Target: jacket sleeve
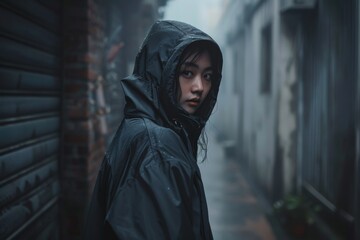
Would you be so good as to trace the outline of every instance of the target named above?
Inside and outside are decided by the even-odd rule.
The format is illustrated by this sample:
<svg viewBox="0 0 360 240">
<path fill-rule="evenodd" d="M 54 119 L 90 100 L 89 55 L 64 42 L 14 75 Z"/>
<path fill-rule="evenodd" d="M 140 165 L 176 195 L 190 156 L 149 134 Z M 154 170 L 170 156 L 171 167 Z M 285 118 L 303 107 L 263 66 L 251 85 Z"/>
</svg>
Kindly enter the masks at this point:
<svg viewBox="0 0 360 240">
<path fill-rule="evenodd" d="M 194 203 L 197 199 L 196 192 L 190 168 L 186 163 L 175 160 L 170 161 L 155 161 L 149 165 L 142 167 L 138 176 L 128 181 L 123 189 L 119 189 L 116 193 L 106 218 L 116 235 L 118 239 L 124 239 L 128 240 L 137 239 L 185 239 L 197 239 L 193 224 Z M 200 227 L 196 226 L 199 231 Z"/>
</svg>

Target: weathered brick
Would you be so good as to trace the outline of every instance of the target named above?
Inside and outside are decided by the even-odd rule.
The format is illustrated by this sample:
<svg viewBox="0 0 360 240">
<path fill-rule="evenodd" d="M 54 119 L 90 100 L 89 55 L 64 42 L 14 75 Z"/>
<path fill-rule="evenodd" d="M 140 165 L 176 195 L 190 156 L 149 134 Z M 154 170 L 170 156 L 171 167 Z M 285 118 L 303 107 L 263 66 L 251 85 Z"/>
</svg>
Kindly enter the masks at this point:
<svg viewBox="0 0 360 240">
<path fill-rule="evenodd" d="M 75 131 L 78 133 L 82 133 L 93 132 L 94 130 L 94 122 L 89 119 L 83 119 L 76 121 L 74 120 L 70 121 L 64 125 L 65 129 L 68 131 Z"/>
<path fill-rule="evenodd" d="M 87 119 L 88 118 L 91 116 L 91 112 L 87 109 L 69 108 L 71 109 L 67 109 L 66 113 L 69 120 Z"/>
<path fill-rule="evenodd" d="M 93 139 L 93 133 L 88 132 L 78 133 L 73 132 L 69 132 L 69 133 L 64 134 L 64 140 L 68 143 L 73 143 L 75 144 L 80 143 L 84 143 L 88 142 L 92 137 Z"/>
<path fill-rule="evenodd" d="M 83 52 L 85 53 L 77 54 L 69 54 L 65 56 L 65 61 L 67 66 L 72 64 L 73 63 L 93 63 L 100 64 L 100 63 L 97 57 L 93 54 L 89 52 Z"/>
<path fill-rule="evenodd" d="M 73 94 L 81 92 L 85 92 L 88 91 L 89 86 L 85 83 L 66 83 L 64 87 L 64 93 L 67 94 Z"/>
<path fill-rule="evenodd" d="M 97 79 L 98 73 L 95 71 L 91 69 L 68 69 L 65 73 L 65 77 L 74 78 L 80 78 L 87 79 L 93 81 Z"/>
<path fill-rule="evenodd" d="M 92 0 L 80 0 L 74 1 L 66 0 L 65 5 L 67 9 L 64 13 L 64 36 L 63 40 L 64 52 L 64 99 L 63 103 L 64 123 L 63 147 L 62 170 L 62 180 L 64 207 L 62 223 L 63 235 L 63 239 L 76 239 L 79 235 L 79 229 L 82 229 L 83 218 L 86 204 L 92 191 L 100 164 L 104 156 L 105 150 L 105 141 L 104 136 L 99 126 L 99 117 L 103 117 L 107 113 L 104 106 L 98 106 L 97 99 L 99 84 L 104 66 L 103 60 L 105 36 L 105 17 L 103 7 L 99 2 Z"/>
</svg>

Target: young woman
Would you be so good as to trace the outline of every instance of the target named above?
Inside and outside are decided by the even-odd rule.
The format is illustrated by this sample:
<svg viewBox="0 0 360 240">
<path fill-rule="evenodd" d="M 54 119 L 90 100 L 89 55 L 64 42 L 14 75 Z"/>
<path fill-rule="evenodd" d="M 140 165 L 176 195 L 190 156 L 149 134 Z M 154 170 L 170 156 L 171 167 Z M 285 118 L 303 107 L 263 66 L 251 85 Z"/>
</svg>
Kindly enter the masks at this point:
<svg viewBox="0 0 360 240">
<path fill-rule="evenodd" d="M 215 105 L 221 77 L 222 63 L 222 55 L 219 47 L 211 37 L 190 25 L 174 21 L 159 21 L 152 26 L 137 56 L 133 74 L 122 81 L 126 101 L 125 116 L 105 156 L 99 172 L 88 214 L 85 237 L 89 239 L 145 239 L 149 240 L 192 239 L 213 239 L 209 223 L 207 206 L 201 177 L 197 162 L 197 145 L 200 134 Z"/>
</svg>

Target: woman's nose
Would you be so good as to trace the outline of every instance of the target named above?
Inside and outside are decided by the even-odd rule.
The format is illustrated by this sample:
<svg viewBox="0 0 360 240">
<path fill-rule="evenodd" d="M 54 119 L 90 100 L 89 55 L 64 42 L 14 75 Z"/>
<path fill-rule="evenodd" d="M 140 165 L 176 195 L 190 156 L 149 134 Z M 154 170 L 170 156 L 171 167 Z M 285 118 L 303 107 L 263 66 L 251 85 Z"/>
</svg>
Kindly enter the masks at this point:
<svg viewBox="0 0 360 240">
<path fill-rule="evenodd" d="M 201 78 L 202 77 L 198 75 L 194 78 L 192 90 L 195 92 L 197 91 L 198 92 L 202 92 L 203 90 L 203 83 Z"/>
</svg>

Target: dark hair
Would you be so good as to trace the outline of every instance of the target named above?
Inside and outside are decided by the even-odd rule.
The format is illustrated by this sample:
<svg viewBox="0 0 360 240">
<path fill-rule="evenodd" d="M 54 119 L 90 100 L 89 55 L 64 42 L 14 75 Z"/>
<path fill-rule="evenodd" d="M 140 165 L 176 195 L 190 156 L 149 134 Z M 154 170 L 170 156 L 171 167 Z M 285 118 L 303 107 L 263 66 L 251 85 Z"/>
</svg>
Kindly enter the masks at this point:
<svg viewBox="0 0 360 240">
<path fill-rule="evenodd" d="M 176 78 L 178 79 L 180 73 L 180 69 L 183 64 L 187 61 L 196 62 L 199 57 L 206 51 L 209 55 L 211 64 L 214 71 L 214 78 L 216 81 L 219 77 L 221 71 L 220 68 L 220 62 L 217 51 L 217 46 L 209 41 L 196 41 L 185 48 L 180 58 L 180 60 L 177 66 L 177 73 Z M 207 157 L 207 150 L 208 138 L 204 127 L 199 138 L 197 143 L 198 145 L 198 154 L 203 153 L 203 157 L 201 162 L 205 161 Z M 177 83 L 177 88 L 180 86 Z M 178 89 L 176 89 L 176 93 L 177 91 Z"/>
<path fill-rule="evenodd" d="M 186 47 L 182 54 L 180 58 L 180 61 L 177 67 L 177 73 L 179 73 L 180 68 L 184 62 L 188 60 L 191 62 L 195 62 L 200 56 L 202 54 L 205 52 L 209 53 L 211 63 L 214 70 L 215 78 L 220 74 L 220 62 L 217 51 L 218 50 L 214 49 L 218 47 L 213 43 L 208 41 L 201 41 L 201 40 L 190 44 L 190 45 Z M 192 59 L 188 59 L 192 56 L 193 55 Z"/>
</svg>

